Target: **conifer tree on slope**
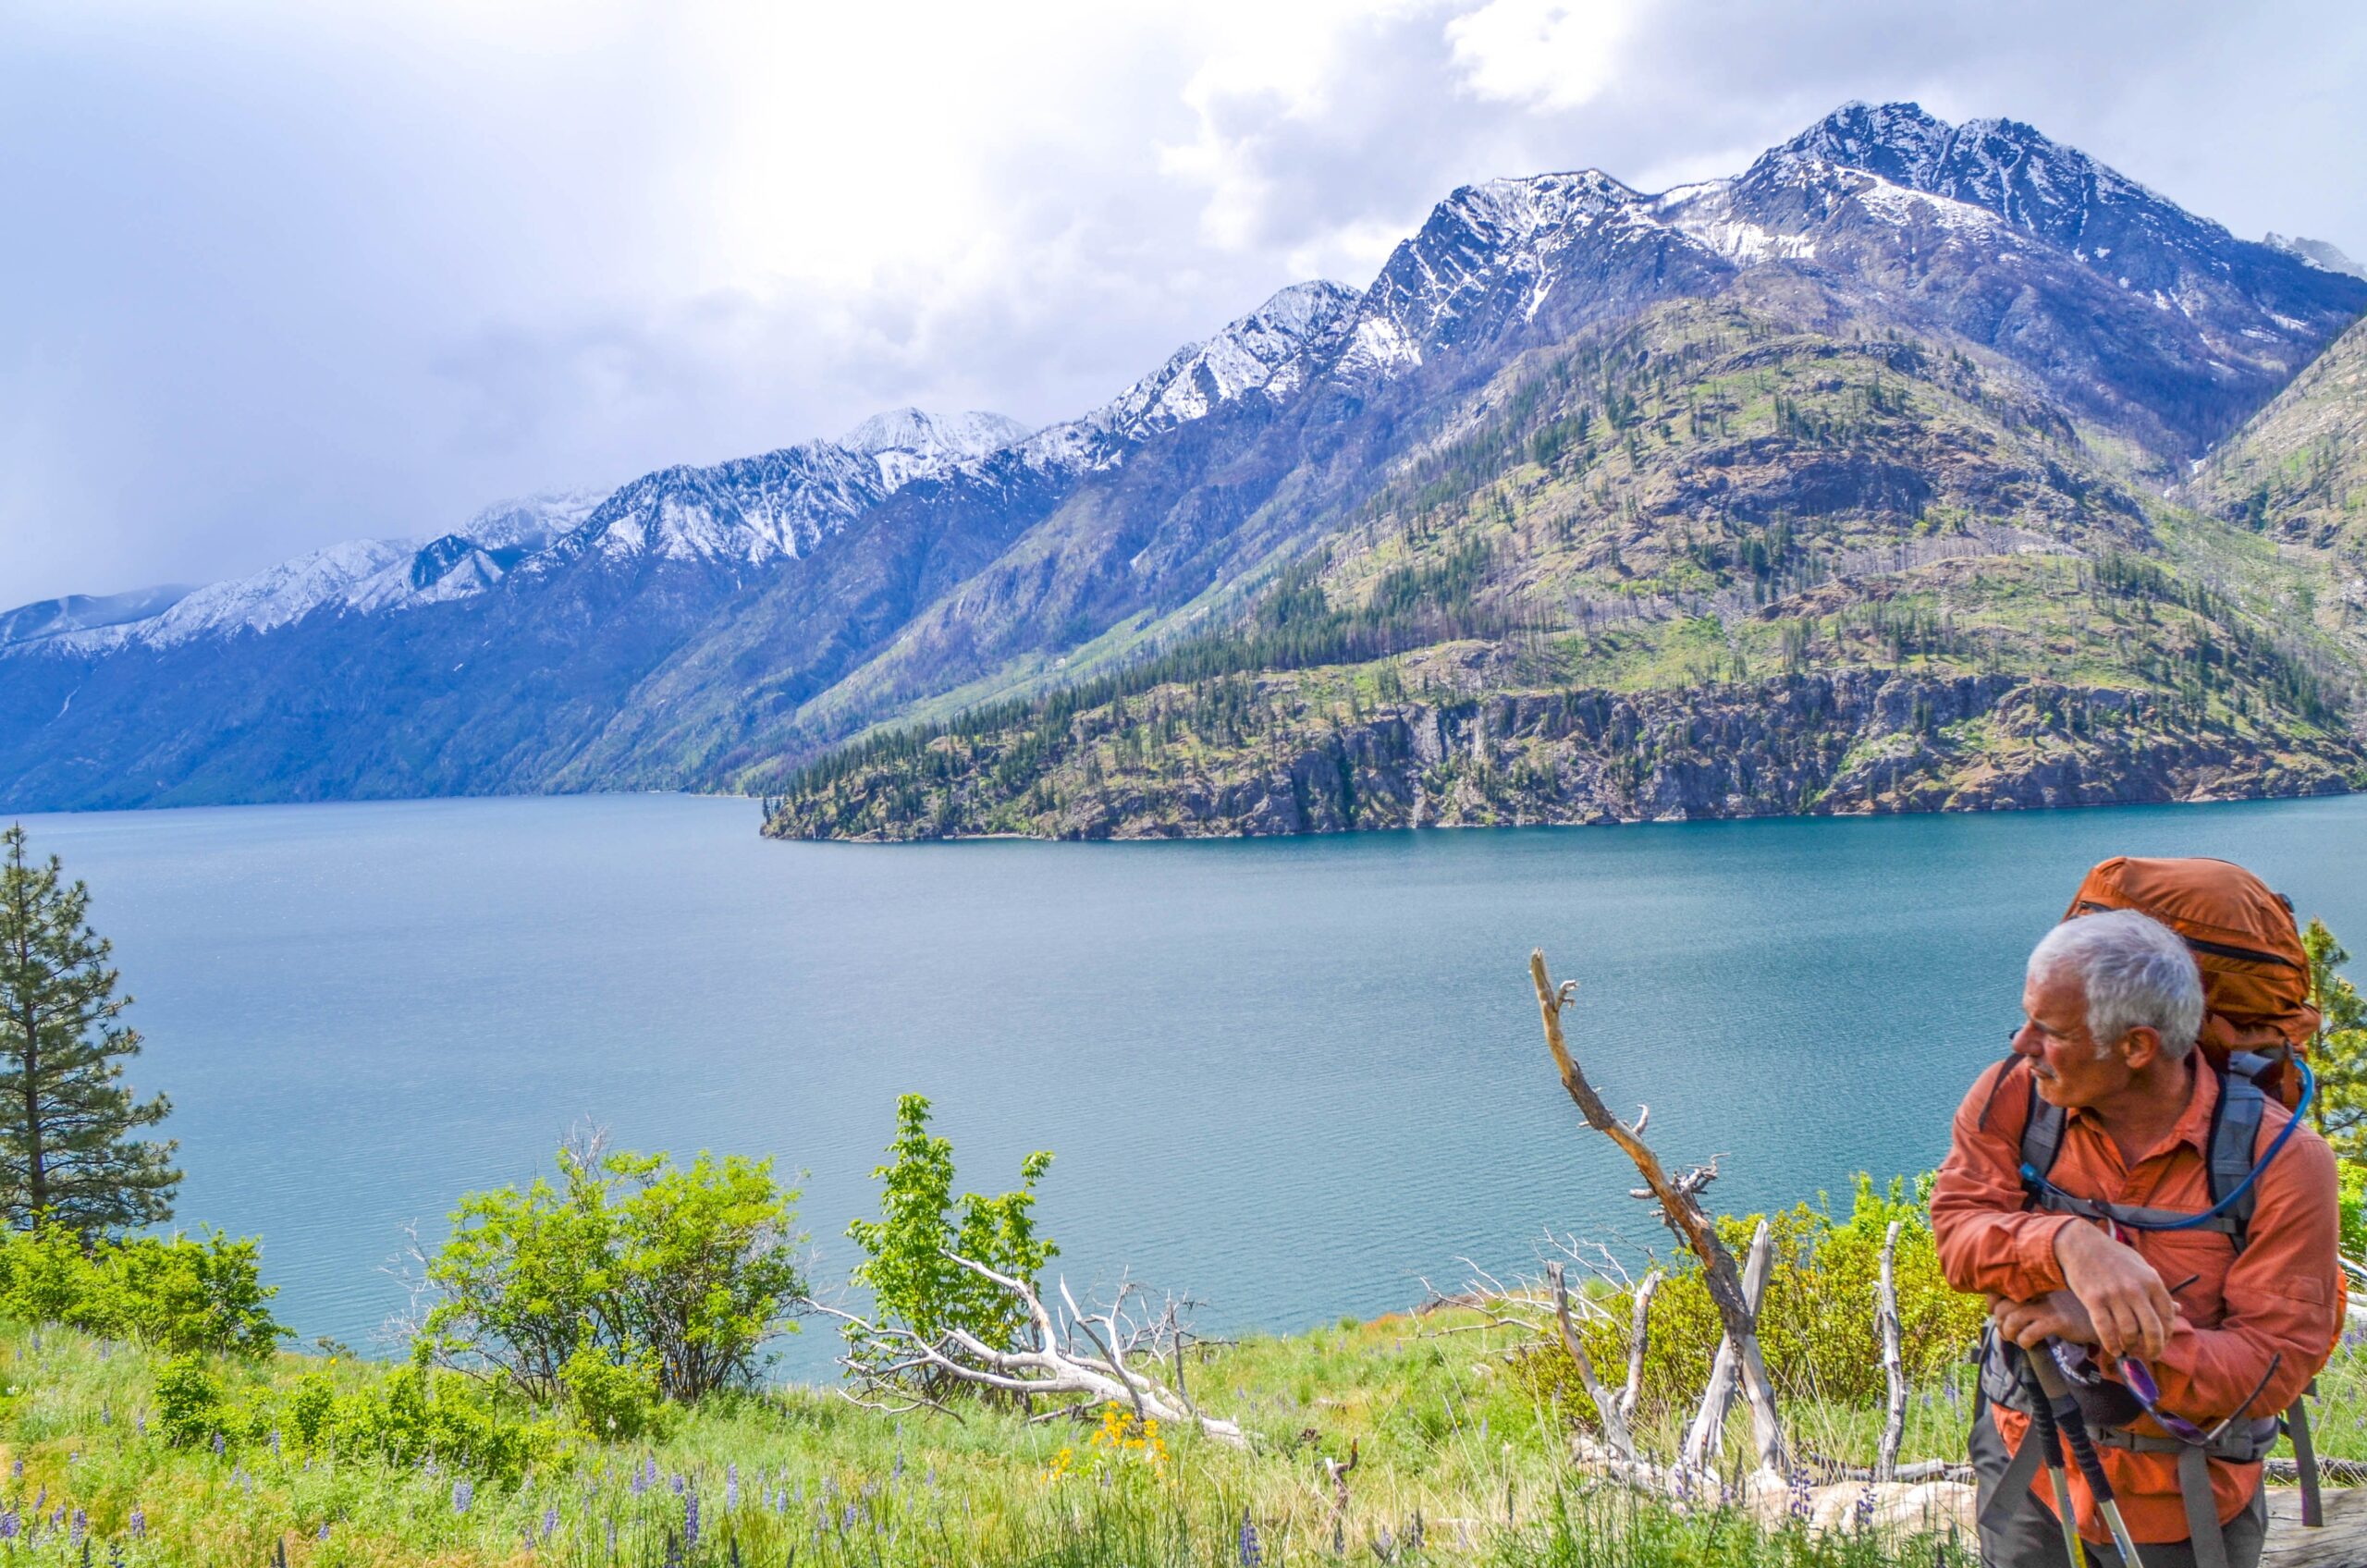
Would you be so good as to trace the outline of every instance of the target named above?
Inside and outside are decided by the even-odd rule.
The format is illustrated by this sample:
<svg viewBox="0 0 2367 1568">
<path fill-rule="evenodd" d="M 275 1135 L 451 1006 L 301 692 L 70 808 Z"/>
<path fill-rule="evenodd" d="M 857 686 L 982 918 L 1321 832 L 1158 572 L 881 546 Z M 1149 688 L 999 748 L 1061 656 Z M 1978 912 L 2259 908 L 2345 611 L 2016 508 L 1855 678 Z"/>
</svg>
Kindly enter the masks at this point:
<svg viewBox="0 0 2367 1568">
<path fill-rule="evenodd" d="M 168 1219 L 180 1171 L 170 1164 L 177 1143 L 144 1141 L 129 1135 L 164 1119 L 170 1108 L 163 1095 L 139 1103 L 121 1081 L 123 1060 L 139 1053 L 138 1032 L 114 1022 L 131 998 L 115 996 L 117 973 L 106 963 L 112 948 L 84 923 L 89 896 L 84 883 L 63 884 L 56 857 L 41 865 L 28 859 L 23 827 L 0 829 L 0 1207 L 10 1223 L 23 1228 L 45 1219 L 88 1237 Z"/>
</svg>

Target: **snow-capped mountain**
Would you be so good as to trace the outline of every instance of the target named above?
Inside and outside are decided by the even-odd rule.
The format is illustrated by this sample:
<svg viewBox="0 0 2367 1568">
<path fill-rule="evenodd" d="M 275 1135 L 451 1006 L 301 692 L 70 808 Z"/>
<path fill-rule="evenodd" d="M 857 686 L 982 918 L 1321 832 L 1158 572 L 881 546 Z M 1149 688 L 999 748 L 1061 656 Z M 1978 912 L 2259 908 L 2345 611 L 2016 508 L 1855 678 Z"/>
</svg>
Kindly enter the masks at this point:
<svg viewBox="0 0 2367 1568">
<path fill-rule="evenodd" d="M 1003 415 L 975 411 L 943 419 L 909 407 L 875 415 L 837 441 L 816 439 L 760 455 L 706 466 L 679 465 L 644 475 L 611 494 L 576 530 L 521 569 L 529 575 L 549 575 L 585 557 L 618 565 L 632 561 L 701 563 L 736 570 L 803 557 L 908 484 L 942 474 L 1025 437 L 1026 426 Z"/>
<path fill-rule="evenodd" d="M 1349 381 L 1399 374 L 1442 349 L 1483 343 L 1507 332 L 1560 334 L 1638 300 L 1702 288 L 1727 267 L 1723 258 L 1657 216 L 1651 200 L 1598 170 L 1465 186 L 1437 206 L 1417 234 L 1399 245 L 1370 288 L 1351 327 L 1339 373 Z"/>
<path fill-rule="evenodd" d="M 106 595 L 74 594 L 30 604 L 0 615 L 0 645 L 145 619 L 164 612 L 191 591 L 188 585 L 164 585 Z"/>
<path fill-rule="evenodd" d="M 1253 396 L 1273 404 L 1294 395 L 1305 386 L 1311 369 L 1325 362 L 1338 347 L 1361 299 L 1355 290 L 1334 282 L 1313 280 L 1288 286 L 1206 340 L 1180 347 L 1159 369 L 1134 383 L 1110 402 L 1073 421 L 1049 427 L 1025 442 L 1020 449 L 1030 460 L 1049 465 L 1104 469 L 1117 465 L 1133 446 Z"/>
<path fill-rule="evenodd" d="M 890 494 L 915 478 L 929 477 L 1026 439 L 1031 427 L 1000 413 L 974 410 L 948 417 L 936 416 L 910 406 L 873 415 L 839 438 L 839 445 L 873 458 L 878 465 L 882 484 Z"/>
<path fill-rule="evenodd" d="M 38 606 L 10 613 L 4 623 L 19 627 L 17 636 L 0 634 L 0 644 L 48 639 L 54 647 L 89 653 L 136 645 L 168 647 L 202 638 L 267 632 L 323 611 L 371 613 L 448 601 L 480 593 L 502 579 L 515 563 L 583 521 L 598 498 L 585 492 L 557 492 L 498 503 L 481 511 L 461 529 L 424 544 L 402 539 L 351 540 L 295 557 L 248 576 L 190 589 L 153 590 L 104 601 L 112 608 L 104 617 L 88 613 L 43 621 L 30 615 Z"/>
<path fill-rule="evenodd" d="M 1034 432 L 999 414 L 888 410 L 833 438 L 644 474 L 613 492 L 507 502 L 430 541 L 356 541 L 189 594 L 51 603 L 0 617 L 0 801 L 76 804 L 716 783 L 952 692 L 1014 690 L 1098 637 L 1193 606 L 1237 603 L 1273 563 L 1317 547 L 1479 389 L 1527 356 L 1614 336 L 1667 300 L 1709 300 L 1770 330 L 1889 337 L 1944 353 L 1976 349 L 2065 440 L 2084 421 L 2166 472 L 2241 423 L 2367 307 L 2367 285 L 2299 242 L 2247 243 L 2091 158 L 2010 119 L 1947 125 L 1911 104 L 1846 105 L 1728 178 L 1649 193 L 1597 170 L 1491 180 L 1451 192 L 1362 291 L 1328 282 L 1294 283 L 1083 415 Z"/>
<path fill-rule="evenodd" d="M 2272 231 L 2265 236 L 2264 243 L 2271 248 L 2297 257 L 2324 270 L 2367 279 L 2367 263 L 2355 260 L 2329 241 L 2303 237 L 2286 237 Z"/>
</svg>

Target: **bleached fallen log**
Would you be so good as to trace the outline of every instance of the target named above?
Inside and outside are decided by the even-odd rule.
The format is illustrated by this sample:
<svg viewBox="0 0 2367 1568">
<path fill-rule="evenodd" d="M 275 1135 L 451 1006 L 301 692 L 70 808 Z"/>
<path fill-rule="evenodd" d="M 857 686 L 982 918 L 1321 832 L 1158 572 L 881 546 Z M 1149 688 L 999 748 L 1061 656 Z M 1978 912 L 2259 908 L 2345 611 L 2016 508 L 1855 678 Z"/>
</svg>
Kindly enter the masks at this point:
<svg viewBox="0 0 2367 1568">
<path fill-rule="evenodd" d="M 1738 1269 L 1697 1195 L 1704 1172 L 1681 1181 L 1671 1177 L 1637 1132 L 1613 1115 L 1575 1062 L 1564 1039 L 1561 1015 L 1576 993 L 1576 982 L 1552 983 L 1542 950 L 1533 950 L 1529 965 L 1548 1047 L 1564 1086 L 1588 1126 L 1611 1138 L 1630 1158 L 1661 1207 L 1664 1223 L 1701 1261 L 1704 1280 L 1738 1359 L 1743 1388 L 1752 1412 L 1755 1447 L 1760 1470 L 1771 1475 L 1783 1475 L 1785 1451 L 1781 1418 L 1757 1337 L 1755 1310 L 1747 1301 Z"/>
<path fill-rule="evenodd" d="M 930 1376 L 962 1385 L 1025 1396 L 1085 1396 L 1089 1403 L 1128 1405 L 1139 1418 L 1196 1427 L 1206 1436 L 1233 1447 L 1247 1447 L 1250 1438 L 1236 1423 L 1199 1412 L 1181 1392 L 1126 1361 L 1126 1350 L 1141 1348 L 1124 1318 L 1124 1295 L 1105 1312 L 1090 1315 L 1080 1309 L 1062 1280 L 1061 1295 L 1069 1315 L 1065 1323 L 1055 1317 L 1031 1285 L 950 1252 L 950 1260 L 1009 1293 L 1026 1312 L 1036 1343 L 1014 1349 L 997 1349 L 957 1327 L 933 1339 L 895 1324 L 880 1324 L 809 1299 L 806 1305 L 855 1329 L 869 1353 L 840 1357 L 858 1384 L 857 1390 L 840 1390 L 853 1403 L 884 1409 L 949 1408 L 919 1387 Z"/>
</svg>

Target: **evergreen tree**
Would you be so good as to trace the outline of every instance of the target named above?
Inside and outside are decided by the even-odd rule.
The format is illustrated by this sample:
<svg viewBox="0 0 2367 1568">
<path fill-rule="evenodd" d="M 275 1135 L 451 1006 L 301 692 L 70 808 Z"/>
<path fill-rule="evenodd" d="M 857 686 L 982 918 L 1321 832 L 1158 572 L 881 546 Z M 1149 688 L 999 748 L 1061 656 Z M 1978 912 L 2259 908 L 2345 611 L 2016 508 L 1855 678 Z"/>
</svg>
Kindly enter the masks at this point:
<svg viewBox="0 0 2367 1568">
<path fill-rule="evenodd" d="M 25 831 L 19 825 L 0 832 L 0 1207 L 17 1227 L 52 1221 L 86 1238 L 168 1219 L 180 1171 L 170 1163 L 177 1144 L 139 1140 L 130 1134 L 163 1121 L 170 1106 L 162 1095 L 140 1103 L 121 1081 L 123 1061 L 140 1051 L 138 1032 L 115 1022 L 132 998 L 115 996 L 118 974 L 106 963 L 112 948 L 85 924 L 89 892 L 83 883 L 64 884 L 55 856 L 44 865 L 28 860 Z"/>
<path fill-rule="evenodd" d="M 2318 1091 L 2312 1118 L 2340 1156 L 2356 1159 L 2367 1155 L 2367 1001 L 2339 972 L 2350 956 L 2322 921 L 2312 917 L 2301 936 L 2311 964 L 2312 998 L 2321 1011 L 2321 1027 L 2311 1051 Z"/>
</svg>

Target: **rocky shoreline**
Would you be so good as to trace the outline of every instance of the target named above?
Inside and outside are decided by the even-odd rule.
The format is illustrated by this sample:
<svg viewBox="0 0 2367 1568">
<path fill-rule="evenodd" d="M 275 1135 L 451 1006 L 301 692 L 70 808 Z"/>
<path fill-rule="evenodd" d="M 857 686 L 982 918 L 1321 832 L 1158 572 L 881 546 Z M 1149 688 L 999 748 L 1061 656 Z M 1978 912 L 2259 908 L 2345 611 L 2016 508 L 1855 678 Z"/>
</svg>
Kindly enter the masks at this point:
<svg viewBox="0 0 2367 1568">
<path fill-rule="evenodd" d="M 2157 695 L 1995 674 L 1939 676 L 1870 668 L 1686 691 L 1538 692 L 1391 703 L 1355 722 L 1281 722 L 1227 750 L 1195 750 L 1083 782 L 1076 757 L 1098 739 L 1081 722 L 1069 754 L 1023 778 L 1008 778 L 999 740 L 936 741 L 926 787 L 906 767 L 858 771 L 813 794 L 789 797 L 766 828 L 771 836 L 880 841 L 995 835 L 1071 839 L 1252 837 L 1422 827 L 1565 825 L 2216 801 L 2344 793 L 2367 782 L 2367 755 L 2353 738 L 2265 722 L 2249 729 L 2197 721 Z"/>
</svg>

